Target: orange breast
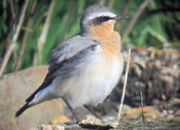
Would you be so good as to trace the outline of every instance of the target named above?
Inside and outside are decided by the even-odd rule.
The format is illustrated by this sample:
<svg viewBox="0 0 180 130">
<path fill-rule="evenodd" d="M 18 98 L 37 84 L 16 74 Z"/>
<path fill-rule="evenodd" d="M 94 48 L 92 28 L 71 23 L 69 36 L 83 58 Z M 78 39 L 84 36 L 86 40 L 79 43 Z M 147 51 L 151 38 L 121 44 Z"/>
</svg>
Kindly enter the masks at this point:
<svg viewBox="0 0 180 130">
<path fill-rule="evenodd" d="M 119 33 L 114 31 L 114 23 L 116 22 L 110 21 L 112 22 L 108 21 L 110 22 L 105 22 L 99 25 L 97 25 L 91 28 L 90 32 L 94 39 L 95 39 L 101 43 L 103 47 L 103 51 L 102 53 L 107 57 L 111 58 L 115 56 L 115 57 L 119 58 L 121 54 L 120 55 L 121 47 L 121 41 Z"/>
</svg>

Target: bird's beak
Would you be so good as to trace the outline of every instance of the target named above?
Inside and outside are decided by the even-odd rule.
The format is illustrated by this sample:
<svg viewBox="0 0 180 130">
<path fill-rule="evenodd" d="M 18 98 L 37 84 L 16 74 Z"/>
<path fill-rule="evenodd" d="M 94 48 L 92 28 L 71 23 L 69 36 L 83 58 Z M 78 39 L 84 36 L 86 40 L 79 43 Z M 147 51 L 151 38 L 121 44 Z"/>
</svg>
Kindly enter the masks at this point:
<svg viewBox="0 0 180 130">
<path fill-rule="evenodd" d="M 119 16 L 119 15 L 115 17 L 116 22 L 117 21 L 123 19 L 127 19 L 129 17 L 127 16 Z"/>
</svg>

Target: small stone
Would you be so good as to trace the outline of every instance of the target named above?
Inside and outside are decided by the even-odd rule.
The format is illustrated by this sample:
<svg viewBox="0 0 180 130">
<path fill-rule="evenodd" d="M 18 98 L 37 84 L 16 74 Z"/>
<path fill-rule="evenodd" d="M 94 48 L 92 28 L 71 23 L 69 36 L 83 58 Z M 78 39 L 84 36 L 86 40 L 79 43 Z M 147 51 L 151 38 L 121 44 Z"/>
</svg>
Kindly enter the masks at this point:
<svg viewBox="0 0 180 130">
<path fill-rule="evenodd" d="M 164 102 L 161 106 L 163 110 L 164 109 L 168 109 L 169 105 L 168 104 Z"/>
<path fill-rule="evenodd" d="M 133 112 L 131 107 L 125 104 L 124 104 L 122 108 L 121 115 L 123 116 L 132 114 Z"/>
<path fill-rule="evenodd" d="M 157 99 L 153 99 L 152 103 L 154 104 L 152 105 L 156 105 L 160 104 L 160 101 Z"/>
<path fill-rule="evenodd" d="M 166 117 L 168 113 L 167 110 L 163 110 L 162 113 L 161 113 L 163 117 Z"/>
<path fill-rule="evenodd" d="M 93 127 L 97 127 L 98 125 L 98 128 L 103 128 L 101 129 L 105 128 L 103 129 L 108 128 L 116 128 L 114 127 L 118 126 L 119 123 L 118 122 L 115 118 L 109 116 L 107 117 L 103 117 L 102 120 L 98 119 L 95 117 L 91 115 L 87 115 L 87 118 L 86 119 L 81 121 L 80 124 L 80 126 L 86 127 L 90 126 Z"/>
<path fill-rule="evenodd" d="M 175 112 L 172 110 L 168 110 L 168 114 L 173 114 Z"/>
<path fill-rule="evenodd" d="M 146 120 L 150 120 L 160 118 L 162 117 L 161 113 L 158 111 L 157 110 L 155 107 L 146 106 L 144 107 L 143 108 L 143 113 Z M 132 113 L 122 117 L 122 119 L 129 120 L 141 118 L 142 110 L 142 108 L 140 107 L 136 108 L 134 108 L 132 109 Z"/>
<path fill-rule="evenodd" d="M 161 96 L 162 100 L 166 100 L 166 96 L 164 94 Z"/>
<path fill-rule="evenodd" d="M 168 120 L 170 120 L 174 118 L 174 115 L 173 114 L 169 114 L 167 117 Z"/>
<path fill-rule="evenodd" d="M 64 130 L 68 129 L 75 130 L 73 129 L 81 130 L 82 128 L 78 125 L 77 124 L 71 125 L 61 124 L 59 125 L 41 125 L 41 127 L 37 130 Z"/>
<path fill-rule="evenodd" d="M 53 125 L 65 123 L 71 122 L 71 121 L 68 117 L 61 115 L 63 116 L 58 116 L 58 117 L 50 121 L 50 124 Z"/>
<path fill-rule="evenodd" d="M 180 118 L 180 110 L 178 110 L 175 112 L 175 116 L 179 116 Z"/>
</svg>

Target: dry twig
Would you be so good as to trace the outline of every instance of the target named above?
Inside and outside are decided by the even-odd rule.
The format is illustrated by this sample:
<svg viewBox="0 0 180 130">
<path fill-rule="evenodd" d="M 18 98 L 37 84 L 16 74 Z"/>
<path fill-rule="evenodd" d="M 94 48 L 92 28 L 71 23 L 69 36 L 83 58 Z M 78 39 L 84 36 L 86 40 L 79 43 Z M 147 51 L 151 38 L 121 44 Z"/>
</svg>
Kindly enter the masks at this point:
<svg viewBox="0 0 180 130">
<path fill-rule="evenodd" d="M 29 0 L 26 0 L 23 6 L 23 9 L 21 15 L 19 19 L 19 23 L 18 23 L 16 31 L 13 37 L 10 45 L 7 51 L 6 52 L 5 56 L 2 63 L 0 70 L 0 77 L 2 75 L 5 69 L 11 55 L 16 43 L 18 37 L 21 29 L 21 27 L 23 23 L 25 13 L 29 2 Z"/>
<path fill-rule="evenodd" d="M 143 104 L 143 100 L 142 91 L 140 92 L 141 102 L 142 113 L 141 117 L 142 115 L 142 126 L 143 130 L 145 130 L 145 120 L 144 115 Z"/>
<path fill-rule="evenodd" d="M 39 63 L 43 62 L 42 61 L 42 49 L 46 39 L 48 31 L 48 27 L 49 27 L 50 20 L 53 10 L 54 7 L 56 2 L 55 0 L 52 0 L 49 8 L 48 14 L 46 19 L 45 24 L 43 28 L 43 30 L 40 37 L 38 41 L 38 55 Z"/>
<path fill-rule="evenodd" d="M 114 0 L 109 0 L 108 7 L 109 9 L 113 9 L 112 8 L 114 4 Z"/>
<path fill-rule="evenodd" d="M 25 35 L 24 33 L 23 41 L 19 55 L 16 66 L 15 70 L 17 70 L 15 71 L 19 70 L 22 60 L 24 52 L 24 51 L 27 41 L 29 33 L 29 30 L 26 30 Z M 31 15 L 28 20 L 27 27 L 25 28 L 30 28 L 31 23 L 32 19 L 32 14 L 34 13 L 37 2 L 37 0 L 35 0 L 33 3 L 30 14 Z"/>
<path fill-rule="evenodd" d="M 151 0 L 144 0 L 144 2 L 143 2 L 138 10 L 132 20 L 131 20 L 129 25 L 124 34 L 122 38 L 122 43 L 128 35 L 132 28 L 136 22 L 139 16 L 140 16 L 144 9 L 148 4 Z"/>
<path fill-rule="evenodd" d="M 121 98 L 121 102 L 119 108 L 118 117 L 117 115 L 117 120 L 120 120 L 121 116 L 121 113 L 123 105 L 125 95 L 127 82 L 129 69 L 129 65 L 131 52 L 131 49 L 129 49 L 128 57 L 127 64 L 126 68 L 125 79 L 123 87 L 123 90 Z"/>
<path fill-rule="evenodd" d="M 69 15 L 67 22 L 66 27 L 64 31 L 64 39 L 67 39 L 68 33 L 70 30 L 75 17 L 75 15 L 78 3 L 77 1 L 71 1 L 71 5 L 70 6 L 71 10 L 68 11 L 68 17 Z"/>
<path fill-rule="evenodd" d="M 106 1 L 107 0 L 99 0 L 99 5 L 104 6 L 104 5 Z"/>
<path fill-rule="evenodd" d="M 13 20 L 15 20 L 15 15 L 13 3 L 13 0 L 10 0 L 10 7 L 12 15 Z"/>
<path fill-rule="evenodd" d="M 122 14 L 121 12 L 121 16 L 126 16 L 128 14 L 129 8 L 131 4 L 132 0 L 128 0 L 126 4 L 123 9 Z M 123 24 L 125 21 L 124 20 L 120 22 L 122 23 L 118 26 L 118 30 L 121 30 L 121 28 L 123 25 Z"/>
</svg>

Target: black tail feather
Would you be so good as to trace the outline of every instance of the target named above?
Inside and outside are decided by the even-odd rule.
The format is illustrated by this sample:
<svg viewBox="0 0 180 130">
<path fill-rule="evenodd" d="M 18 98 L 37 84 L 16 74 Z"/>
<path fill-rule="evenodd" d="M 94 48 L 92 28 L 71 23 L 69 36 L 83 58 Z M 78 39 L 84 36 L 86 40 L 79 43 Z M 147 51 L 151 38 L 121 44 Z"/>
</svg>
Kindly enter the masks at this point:
<svg viewBox="0 0 180 130">
<path fill-rule="evenodd" d="M 17 117 L 21 115 L 26 109 L 30 107 L 27 102 L 23 107 L 22 107 L 16 112 L 15 117 Z"/>
</svg>

